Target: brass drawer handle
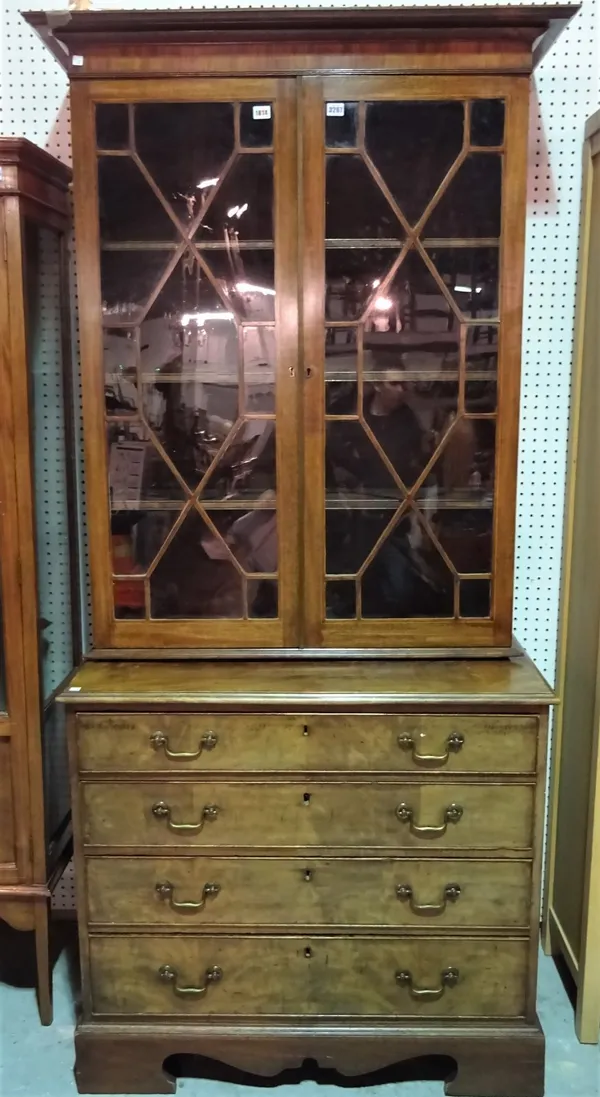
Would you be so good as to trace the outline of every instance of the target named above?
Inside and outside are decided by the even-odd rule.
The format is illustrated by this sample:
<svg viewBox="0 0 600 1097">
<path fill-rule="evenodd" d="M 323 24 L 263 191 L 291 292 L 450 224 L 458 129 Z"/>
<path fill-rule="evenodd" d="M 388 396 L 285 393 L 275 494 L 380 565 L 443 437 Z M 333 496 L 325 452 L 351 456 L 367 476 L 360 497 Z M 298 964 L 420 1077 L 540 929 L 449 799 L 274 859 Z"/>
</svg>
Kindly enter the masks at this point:
<svg viewBox="0 0 600 1097">
<path fill-rule="evenodd" d="M 442 914 L 446 909 L 448 902 L 454 903 L 458 900 L 461 894 L 461 887 L 457 884 L 452 883 L 445 886 L 442 900 L 438 903 L 422 904 L 415 901 L 412 887 L 407 884 L 401 884 L 397 886 L 396 891 L 397 898 L 402 901 L 409 901 L 411 910 L 414 914 L 425 917 L 432 916 L 436 916 Z"/>
<path fill-rule="evenodd" d="M 457 732 L 453 732 L 448 737 L 446 741 L 446 750 L 444 754 L 438 755 L 433 755 L 421 754 L 417 751 L 414 737 L 408 733 L 398 736 L 398 744 L 401 749 L 412 752 L 412 760 L 415 764 L 424 768 L 435 768 L 445 765 L 449 760 L 451 753 L 458 753 L 462 748 L 464 744 L 464 735 Z"/>
<path fill-rule="evenodd" d="M 172 984 L 173 993 L 177 996 L 183 998 L 202 998 L 206 996 L 210 984 L 219 982 L 223 976 L 222 968 L 216 966 L 206 969 L 204 984 L 198 987 L 188 986 L 180 986 L 177 981 L 179 977 L 177 969 L 169 965 L 162 965 L 158 971 L 158 977 L 164 982 Z"/>
<path fill-rule="evenodd" d="M 169 829 L 179 832 L 192 833 L 199 833 L 203 828 L 206 821 L 212 821 L 216 819 L 219 811 L 218 805 L 207 805 L 203 807 L 199 823 L 176 823 L 171 820 L 171 810 L 170 806 L 163 802 L 158 802 L 152 806 L 152 814 L 158 819 L 166 819 Z"/>
<path fill-rule="evenodd" d="M 443 996 L 446 989 L 455 987 L 459 981 L 459 969 L 450 967 L 442 971 L 441 976 L 441 985 L 436 988 L 421 988 L 413 986 L 413 978 L 412 973 L 408 970 L 397 971 L 395 976 L 397 984 L 402 987 L 408 987 L 411 998 L 421 1001 L 439 1001 Z"/>
<path fill-rule="evenodd" d="M 401 803 L 396 809 L 396 814 L 399 821 L 410 824 L 411 833 L 417 837 L 430 839 L 439 837 L 445 834 L 449 823 L 458 823 L 462 817 L 463 813 L 463 808 L 457 804 L 451 804 L 444 811 L 443 817 L 444 821 L 441 825 L 420 825 L 414 822 L 414 812 L 412 808 L 405 803 Z"/>
<path fill-rule="evenodd" d="M 158 882 L 155 887 L 156 894 L 160 900 L 168 902 L 172 910 L 187 913 L 192 913 L 200 911 L 205 907 L 207 898 L 216 897 L 219 893 L 221 889 L 219 884 L 215 883 L 206 883 L 202 890 L 202 898 L 198 901 L 178 901 L 174 899 L 174 885 L 168 881 L 163 882 Z"/>
<path fill-rule="evenodd" d="M 198 759 L 203 751 L 208 751 L 212 750 L 216 747 L 218 740 L 217 736 L 212 732 L 207 732 L 201 739 L 199 743 L 198 750 L 194 752 L 175 752 L 170 749 L 168 737 L 163 732 L 156 732 L 150 738 L 150 743 L 155 751 L 163 750 L 166 757 L 171 760 L 180 761 L 192 761 Z"/>
</svg>

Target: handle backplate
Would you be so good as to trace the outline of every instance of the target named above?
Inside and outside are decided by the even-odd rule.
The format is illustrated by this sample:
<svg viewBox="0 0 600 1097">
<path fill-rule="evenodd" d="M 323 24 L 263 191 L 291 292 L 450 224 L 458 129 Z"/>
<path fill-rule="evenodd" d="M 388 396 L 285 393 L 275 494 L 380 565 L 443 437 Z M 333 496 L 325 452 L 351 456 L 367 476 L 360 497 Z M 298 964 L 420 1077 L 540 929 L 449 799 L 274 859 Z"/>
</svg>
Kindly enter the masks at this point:
<svg viewBox="0 0 600 1097">
<path fill-rule="evenodd" d="M 465 742 L 464 735 L 458 732 L 451 732 L 446 741 L 446 749 L 444 753 L 439 755 L 422 754 L 418 751 L 414 735 L 407 733 L 398 736 L 398 745 L 403 750 L 411 752 L 412 759 L 415 764 L 423 768 L 438 768 L 448 763 L 451 753 L 458 753 L 462 748 Z"/>
</svg>

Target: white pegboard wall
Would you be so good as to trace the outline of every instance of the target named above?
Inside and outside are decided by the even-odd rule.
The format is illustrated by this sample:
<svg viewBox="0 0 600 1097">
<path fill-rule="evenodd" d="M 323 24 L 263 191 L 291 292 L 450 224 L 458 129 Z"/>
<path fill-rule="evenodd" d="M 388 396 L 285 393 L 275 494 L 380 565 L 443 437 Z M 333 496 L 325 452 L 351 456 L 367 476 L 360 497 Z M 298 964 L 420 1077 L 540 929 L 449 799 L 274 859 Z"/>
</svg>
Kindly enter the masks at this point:
<svg viewBox="0 0 600 1097">
<path fill-rule="evenodd" d="M 583 0 L 582 9 L 544 60 L 533 81 L 532 103 L 522 384 L 515 597 L 515 634 L 548 678 L 554 679 L 560 568 L 579 221 L 583 127 L 587 117 L 600 106 L 600 0 Z M 0 0 L 2 13 L 0 28 L 0 132 L 29 137 L 68 164 L 71 153 L 69 110 L 65 75 L 19 15 L 20 0 Z M 338 0 L 306 0 L 302 3 L 265 4 L 250 0 L 237 3 L 215 0 L 193 7 L 291 7 L 350 6 Z M 93 5 L 98 8 L 188 8 L 165 1 L 110 0 Z M 28 8 L 65 8 L 66 2 L 45 3 L 41 0 L 24 0 Z"/>
</svg>

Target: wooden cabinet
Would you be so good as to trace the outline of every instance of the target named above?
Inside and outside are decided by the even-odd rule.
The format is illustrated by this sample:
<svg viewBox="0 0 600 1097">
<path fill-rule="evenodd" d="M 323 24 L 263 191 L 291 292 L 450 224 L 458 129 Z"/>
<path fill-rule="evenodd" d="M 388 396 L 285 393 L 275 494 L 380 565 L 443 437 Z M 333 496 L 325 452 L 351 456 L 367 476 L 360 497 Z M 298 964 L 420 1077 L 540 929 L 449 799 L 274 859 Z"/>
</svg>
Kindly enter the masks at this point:
<svg viewBox="0 0 600 1097">
<path fill-rule="evenodd" d="M 35 931 L 40 1015 L 45 1024 L 52 1020 L 48 952 L 48 905 L 53 882 L 60 876 L 70 838 L 65 720 L 63 708 L 55 704 L 56 695 L 73 668 L 78 651 L 72 624 L 76 617 L 69 515 L 70 490 L 68 419 L 69 362 L 65 236 L 69 223 L 69 169 L 26 141 L 0 137 L 0 391 L 0 496 L 2 517 L 0 529 L 0 917 L 18 929 Z"/>
<path fill-rule="evenodd" d="M 582 204 L 581 259 L 579 270 L 577 340 L 570 425 L 570 474 L 566 508 L 558 679 L 560 701 L 554 730 L 544 926 L 545 950 L 563 958 L 577 986 L 576 1030 L 581 1042 L 597 1043 L 600 1035 L 600 768 L 599 679 L 600 633 L 600 572 L 596 563 L 600 512 L 597 496 L 597 478 L 600 467 L 600 451 L 597 426 L 600 407 L 598 356 L 598 297 L 600 290 L 600 114 L 595 115 L 588 121 L 584 154 L 584 195 Z"/>
<path fill-rule="evenodd" d="M 167 1056 L 190 1050 L 266 1076 L 311 1060 L 358 1075 L 416 1055 L 449 1055 L 459 1067 L 446 1092 L 481 1097 L 542 1097 L 544 1040 L 536 1018 L 535 995 L 545 735 L 551 692 L 522 652 L 513 658 L 511 616 L 530 69 L 575 8 L 451 8 L 69 13 L 69 17 L 28 15 L 71 76 L 75 201 L 94 635 L 92 656 L 62 696 L 69 709 L 84 1009 L 76 1037 L 78 1083 L 82 1092 L 168 1092 L 175 1086 L 162 1069 Z"/>
<path fill-rule="evenodd" d="M 466 13 L 430 12 L 262 13 L 257 19 L 220 13 L 154 15 L 75 12 L 60 28 L 40 13 L 28 17 L 55 46 L 72 79 L 74 178 L 79 276 L 95 649 L 216 651 L 427 650 L 486 652 L 511 648 L 512 592 L 529 88 L 532 44 L 554 18 L 566 18 L 570 9 Z"/>
</svg>

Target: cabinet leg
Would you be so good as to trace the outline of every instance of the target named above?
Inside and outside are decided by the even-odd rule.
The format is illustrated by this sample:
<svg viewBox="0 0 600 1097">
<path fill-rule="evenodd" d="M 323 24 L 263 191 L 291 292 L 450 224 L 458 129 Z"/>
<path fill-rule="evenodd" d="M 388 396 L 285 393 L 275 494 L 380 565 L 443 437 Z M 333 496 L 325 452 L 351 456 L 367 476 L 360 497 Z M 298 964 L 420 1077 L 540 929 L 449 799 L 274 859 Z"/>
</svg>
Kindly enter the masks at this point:
<svg viewBox="0 0 600 1097">
<path fill-rule="evenodd" d="M 454 1078 L 445 1084 L 445 1093 L 450 1097 L 544 1097 L 544 1039 L 540 1030 L 539 1039 L 517 1040 L 512 1048 L 505 1040 L 495 1043 L 492 1037 L 487 1046 L 467 1045 L 464 1050 L 457 1048 L 454 1054 L 458 1069 Z"/>
<path fill-rule="evenodd" d="M 75 1075 L 78 1092 L 84 1094 L 175 1094 L 177 1081 L 163 1069 L 163 1062 L 170 1052 L 162 1039 L 144 1039 L 143 1035 L 135 1039 L 94 1039 L 81 1032 L 75 1032 L 76 1061 L 75 1066 Z"/>
<path fill-rule="evenodd" d="M 35 938 L 38 1006 L 41 1023 L 46 1026 L 51 1025 L 53 1018 L 52 993 L 52 980 L 49 947 L 49 928 L 50 906 L 49 901 L 36 902 L 34 915 L 35 921 Z"/>
</svg>

